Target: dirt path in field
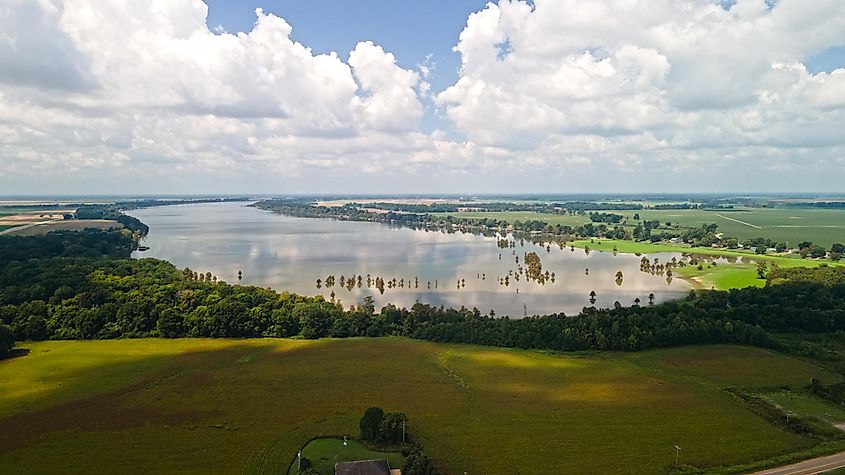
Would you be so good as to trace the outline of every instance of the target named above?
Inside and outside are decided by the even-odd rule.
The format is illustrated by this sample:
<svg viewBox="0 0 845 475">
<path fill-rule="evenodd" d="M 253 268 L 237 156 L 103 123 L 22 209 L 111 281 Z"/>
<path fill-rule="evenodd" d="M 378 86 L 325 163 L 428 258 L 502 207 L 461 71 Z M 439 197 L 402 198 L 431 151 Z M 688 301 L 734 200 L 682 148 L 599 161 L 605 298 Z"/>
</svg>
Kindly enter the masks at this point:
<svg viewBox="0 0 845 475">
<path fill-rule="evenodd" d="M 716 216 L 718 216 L 724 219 L 731 221 L 751 227 L 757 229 L 762 229 L 762 227 L 755 225 L 742 221 L 732 218 L 716 213 Z"/>
</svg>

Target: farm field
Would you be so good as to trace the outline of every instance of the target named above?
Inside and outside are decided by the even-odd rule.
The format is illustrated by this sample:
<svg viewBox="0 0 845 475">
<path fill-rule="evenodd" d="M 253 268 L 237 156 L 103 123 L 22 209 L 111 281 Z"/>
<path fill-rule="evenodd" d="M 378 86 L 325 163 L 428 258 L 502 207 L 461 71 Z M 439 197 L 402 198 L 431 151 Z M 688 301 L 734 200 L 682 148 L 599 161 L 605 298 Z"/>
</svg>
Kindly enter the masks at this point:
<svg viewBox="0 0 845 475">
<path fill-rule="evenodd" d="M 669 222 L 678 224 L 683 227 L 697 227 L 706 223 L 714 223 L 719 226 L 717 231 L 741 240 L 759 237 L 766 237 L 773 240 L 787 242 L 790 247 L 795 247 L 801 241 L 811 241 L 829 249 L 833 243 L 845 243 L 845 210 L 796 208 L 736 208 L 738 209 L 713 211 L 707 210 L 643 210 L 639 212 L 641 219 L 658 220 L 662 223 Z M 616 213 L 632 219 L 634 212 L 625 211 Z"/>
<path fill-rule="evenodd" d="M 100 229 L 117 229 L 124 226 L 116 221 L 108 220 L 60 220 L 47 223 L 42 223 L 19 229 L 10 232 L 7 234 L 16 235 L 29 236 L 46 234 L 50 232 L 62 230 L 81 230 L 89 228 Z"/>
<path fill-rule="evenodd" d="M 634 214 L 639 214 L 642 220 L 657 220 L 664 224 L 668 222 L 683 228 L 699 227 L 703 224 L 714 223 L 719 226 L 717 231 L 740 240 L 763 237 L 786 242 L 792 247 L 803 241 L 811 241 L 828 249 L 834 243 L 845 243 L 845 210 L 796 208 L 738 208 L 717 211 L 707 210 L 665 210 L 607 211 L 607 212 L 626 216 L 629 226 L 635 225 Z M 586 224 L 590 219 L 586 216 L 569 216 L 530 212 L 460 212 L 462 213 L 447 213 L 454 216 L 469 218 L 491 218 L 502 219 L 512 222 L 516 220 L 540 220 L 555 224 L 576 226 Z"/>
<path fill-rule="evenodd" d="M 698 347 L 630 354 L 566 355 L 459 345 L 443 345 L 392 338 L 333 340 L 138 340 L 23 343 L 29 354 L 0 362 L 0 466 L 15 467 L 17 473 L 43 472 L 58 465 L 79 473 L 136 471 L 209 473 L 282 473 L 305 442 L 319 435 L 355 435 L 360 414 L 373 404 L 409 415 L 409 430 L 447 473 L 664 473 L 674 462 L 674 444 L 683 447 L 682 463 L 700 468 L 747 463 L 813 448 L 815 440 L 781 430 L 755 415 L 721 388 L 739 383 L 755 387 L 804 384 L 811 376 L 833 382 L 837 377 L 804 361 L 757 349 L 734 347 Z"/>
</svg>

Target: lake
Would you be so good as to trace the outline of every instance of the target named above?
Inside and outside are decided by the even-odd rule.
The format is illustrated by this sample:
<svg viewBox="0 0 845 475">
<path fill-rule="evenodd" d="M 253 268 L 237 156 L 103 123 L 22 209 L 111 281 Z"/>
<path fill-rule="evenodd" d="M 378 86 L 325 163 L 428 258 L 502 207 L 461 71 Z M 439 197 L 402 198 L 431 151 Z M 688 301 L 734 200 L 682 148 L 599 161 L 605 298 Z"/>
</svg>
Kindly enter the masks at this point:
<svg viewBox="0 0 845 475">
<path fill-rule="evenodd" d="M 556 247 L 550 249 L 518 240 L 515 248 L 499 249 L 496 238 L 457 232 L 428 231 L 393 227 L 385 224 L 284 216 L 249 207 L 244 203 L 215 203 L 155 207 L 127 212 L 150 226 L 150 232 L 143 244 L 151 248 L 147 251 L 133 253 L 133 257 L 154 257 L 170 261 L 179 268 L 189 267 L 195 271 L 209 272 L 229 283 L 238 283 L 238 270 L 242 272 L 242 283 L 302 294 L 332 296 L 346 306 L 360 303 L 365 295 L 374 296 L 377 308 L 389 303 L 409 307 L 416 302 L 455 307 L 476 307 L 484 314 L 493 309 L 497 315 L 521 316 L 564 312 L 571 315 L 590 305 L 590 291 L 596 291 L 596 307 L 610 307 L 617 301 L 628 307 L 638 297 L 645 305 L 651 292 L 658 302 L 682 296 L 691 288 L 681 278 L 668 282 L 664 276 L 641 272 L 639 256 Z M 556 278 L 543 283 L 515 277 L 526 253 L 538 253 L 544 271 L 554 272 Z M 381 291 L 367 285 L 367 275 L 398 285 Z M 360 287 L 355 277 L 353 288 L 339 287 L 341 277 L 362 276 Z M 681 254 L 664 253 L 648 256 L 666 262 Z M 325 282 L 328 276 L 335 276 L 335 286 L 327 287 Z M 618 271 L 624 273 L 620 286 L 616 279 Z M 508 286 L 501 282 L 507 275 Z"/>
</svg>

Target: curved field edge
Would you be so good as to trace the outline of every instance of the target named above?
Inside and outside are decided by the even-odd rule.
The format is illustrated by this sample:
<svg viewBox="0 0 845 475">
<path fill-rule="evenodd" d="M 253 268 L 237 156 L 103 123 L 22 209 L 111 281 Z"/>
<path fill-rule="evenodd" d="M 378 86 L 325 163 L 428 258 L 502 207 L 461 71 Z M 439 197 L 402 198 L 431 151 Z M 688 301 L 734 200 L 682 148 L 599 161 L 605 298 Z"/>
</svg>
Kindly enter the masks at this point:
<svg viewBox="0 0 845 475">
<path fill-rule="evenodd" d="M 762 420 L 722 389 L 724 375 L 705 372 L 724 363 L 711 355 L 728 352 L 754 363 L 742 370 L 766 375 L 753 385 L 778 386 L 830 374 L 808 363 L 746 347 L 694 347 L 683 351 L 704 354 L 685 367 L 684 358 L 666 361 L 672 350 L 630 354 L 560 354 L 459 345 L 444 345 L 393 338 L 308 341 L 286 340 L 139 340 L 24 343 L 29 355 L 0 362 L 0 423 L 9 429 L 0 434 L 0 465 L 17 467 L 19 473 L 44 472 L 61 465 L 79 473 L 93 470 L 117 472 L 143 467 L 148 471 L 277 473 L 286 469 L 295 453 L 306 441 L 321 435 L 355 435 L 361 411 L 373 405 L 409 414 L 410 431 L 447 473 L 547 472 L 551 466 L 569 473 L 662 473 L 674 462 L 674 445 L 684 446 L 684 465 L 701 468 L 748 464 L 818 448 L 817 441 L 785 431 Z M 16 389 L 34 382 L 39 384 L 36 394 Z"/>
<path fill-rule="evenodd" d="M 589 248 L 591 252 L 615 252 L 626 254 L 644 255 L 666 253 L 686 253 L 713 257 L 742 258 L 754 261 L 747 263 L 732 263 L 713 266 L 704 263 L 704 268 L 700 270 L 693 266 L 675 268 L 676 276 L 689 282 L 694 288 L 701 289 L 728 290 L 749 287 L 763 287 L 766 281 L 757 277 L 756 261 L 777 265 L 782 268 L 817 267 L 822 265 L 837 266 L 845 265 L 842 261 L 835 262 L 827 259 L 816 260 L 774 255 L 760 255 L 750 252 L 712 248 L 694 247 L 659 243 L 657 244 L 641 242 L 595 238 L 591 240 L 576 240 L 566 245 L 582 249 Z"/>
</svg>

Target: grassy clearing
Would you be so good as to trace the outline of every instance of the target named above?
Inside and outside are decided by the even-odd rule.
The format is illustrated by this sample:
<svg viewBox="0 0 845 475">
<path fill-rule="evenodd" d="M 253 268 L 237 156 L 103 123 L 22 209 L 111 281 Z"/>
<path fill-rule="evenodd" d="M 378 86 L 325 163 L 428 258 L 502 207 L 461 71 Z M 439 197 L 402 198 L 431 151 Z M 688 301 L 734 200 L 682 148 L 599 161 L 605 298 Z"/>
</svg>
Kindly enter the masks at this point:
<svg viewBox="0 0 845 475">
<path fill-rule="evenodd" d="M 722 386 L 739 387 L 770 387 L 792 385 L 802 386 L 809 384 L 812 377 L 825 381 L 836 382 L 841 380 L 840 376 L 805 361 L 759 348 L 715 345 L 678 348 L 639 353 L 630 356 L 637 364 L 683 374 Z"/>
<path fill-rule="evenodd" d="M 552 466 L 559 473 L 662 473 L 673 463 L 674 445 L 684 446 L 684 463 L 701 467 L 746 463 L 812 448 L 815 441 L 774 427 L 721 389 L 722 384 L 741 382 L 763 387 L 808 381 L 809 373 L 831 382 L 835 377 L 802 361 L 759 350 L 728 347 L 704 348 L 705 359 L 694 349 L 616 355 L 580 356 L 456 345 L 443 345 L 389 338 L 309 341 L 273 340 L 147 340 L 27 343 L 30 355 L 0 362 L 0 424 L 0 466 L 15 466 L 17 473 L 43 472 L 61 466 L 77 472 L 175 472 L 220 472 L 277 473 L 285 468 L 305 441 L 321 435 L 355 435 L 360 414 L 372 404 L 409 415 L 411 432 L 447 473 L 548 473 Z"/>
<path fill-rule="evenodd" d="M 767 280 L 758 278 L 755 264 L 738 263 L 734 264 L 720 264 L 716 266 L 706 265 L 700 270 L 693 265 L 675 269 L 676 275 L 693 283 L 694 287 L 701 289 L 712 289 L 725 290 L 752 287 L 764 287 Z"/>
<path fill-rule="evenodd" d="M 339 462 L 351 461 L 384 459 L 388 460 L 391 468 L 401 468 L 404 463 L 404 457 L 399 453 L 387 453 L 371 451 L 359 443 L 350 439 L 344 448 L 342 439 L 328 438 L 321 438 L 310 441 L 302 450 L 302 457 L 309 459 L 314 469 L 322 475 L 334 475 L 334 465 Z M 297 462 L 293 463 L 288 471 L 289 475 L 297 475 Z"/>
<path fill-rule="evenodd" d="M 759 393 L 759 395 L 786 411 L 791 412 L 799 416 L 809 416 L 833 424 L 840 424 L 845 422 L 845 410 L 826 401 L 804 390 L 781 389 Z"/>
<path fill-rule="evenodd" d="M 616 251 L 622 253 L 631 253 L 639 255 L 672 252 L 680 252 L 715 257 L 742 258 L 742 262 L 720 263 L 715 266 L 708 266 L 705 262 L 703 270 L 698 270 L 695 266 L 679 267 L 674 270 L 678 277 L 688 279 L 696 288 L 724 290 L 754 286 L 761 287 L 765 285 L 765 281 L 757 277 L 756 262 L 761 261 L 775 264 L 783 268 L 806 267 L 816 267 L 823 264 L 830 265 L 845 265 L 845 263 L 826 260 L 809 260 L 792 257 L 766 255 L 762 256 L 749 252 L 706 248 L 684 247 L 679 245 L 646 243 L 621 240 L 594 239 L 574 241 L 570 244 L 580 248 L 588 247 L 592 250 L 601 252 Z"/>
</svg>

